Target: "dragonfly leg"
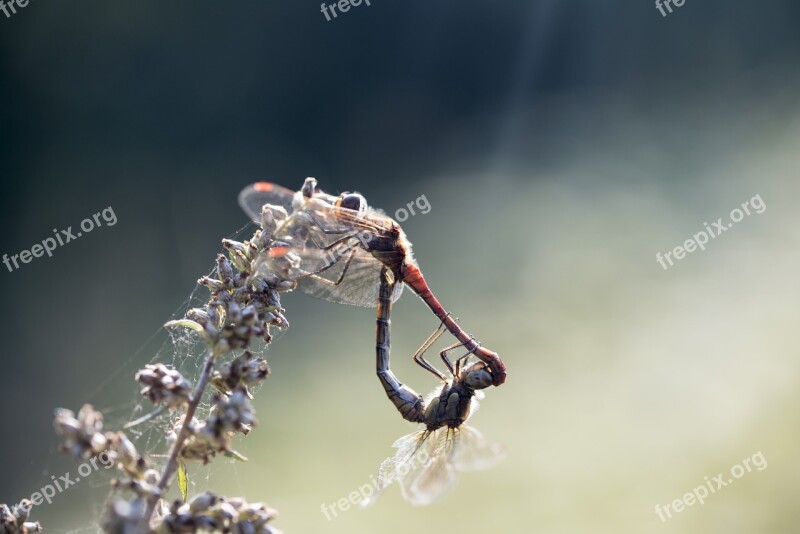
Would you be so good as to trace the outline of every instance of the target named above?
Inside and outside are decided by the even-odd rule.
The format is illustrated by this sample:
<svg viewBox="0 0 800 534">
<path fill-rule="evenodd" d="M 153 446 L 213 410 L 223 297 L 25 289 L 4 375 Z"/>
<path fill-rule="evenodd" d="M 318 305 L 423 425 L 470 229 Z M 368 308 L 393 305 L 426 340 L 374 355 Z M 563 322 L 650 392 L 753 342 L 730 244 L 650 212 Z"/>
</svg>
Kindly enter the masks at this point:
<svg viewBox="0 0 800 534">
<path fill-rule="evenodd" d="M 309 273 L 308 276 L 316 280 L 325 284 L 335 286 L 340 284 L 343 280 L 355 256 L 356 249 L 350 249 L 348 258 L 345 263 L 344 267 L 337 281 L 335 281 L 319 276 L 318 275 L 336 265 L 341 259 L 341 257 L 333 261 L 321 269 L 313 273 Z"/>
<path fill-rule="evenodd" d="M 465 360 L 477 350 L 480 344 L 475 347 L 462 356 L 456 359 L 454 367 L 447 353 L 459 347 L 466 345 L 466 342 L 458 342 L 444 349 L 440 352 L 440 356 L 445 363 L 449 368 L 454 369 L 454 375 L 456 375 L 460 372 Z M 475 339 L 471 337 L 469 341 L 473 341 Z"/>
<path fill-rule="evenodd" d="M 444 349 L 440 352 L 440 356 L 442 360 L 454 376 L 457 374 L 458 369 L 458 359 L 455 367 L 448 356 L 448 352 L 456 348 L 462 344 L 458 343 L 448 347 Z"/>
<path fill-rule="evenodd" d="M 345 233 L 352 232 L 352 228 L 337 229 L 327 228 L 317 219 L 311 211 L 304 212 L 309 216 L 314 223 L 324 234 L 329 235 L 336 235 Z"/>
<path fill-rule="evenodd" d="M 377 375 L 388 397 L 403 418 L 412 422 L 424 422 L 425 405 L 423 397 L 410 388 L 399 381 L 389 367 L 390 349 L 390 329 L 391 299 L 395 282 L 390 270 L 384 268 L 381 273 L 381 283 L 378 301 L 376 338 L 376 369 Z"/>
<path fill-rule="evenodd" d="M 427 361 L 424 357 L 424 353 L 429 349 L 432 344 L 436 342 L 439 338 L 446 330 L 444 324 L 441 324 L 427 339 L 415 353 L 412 358 L 416 363 L 439 378 L 439 379 L 447 383 L 447 377 Z M 448 365 L 448 369 L 452 372 L 452 368 Z"/>
<path fill-rule="evenodd" d="M 358 239 L 358 232 L 352 232 L 351 234 L 340 238 L 327 245 L 320 244 L 312 235 L 309 235 L 309 239 L 314 243 L 315 247 L 321 250 L 329 250 L 345 242 L 354 238 Z"/>
<path fill-rule="evenodd" d="M 459 357 L 456 361 L 456 366 L 459 371 L 461 370 L 466 360 L 472 355 L 481 347 L 479 343 L 475 348 L 467 351 L 463 356 Z"/>
</svg>

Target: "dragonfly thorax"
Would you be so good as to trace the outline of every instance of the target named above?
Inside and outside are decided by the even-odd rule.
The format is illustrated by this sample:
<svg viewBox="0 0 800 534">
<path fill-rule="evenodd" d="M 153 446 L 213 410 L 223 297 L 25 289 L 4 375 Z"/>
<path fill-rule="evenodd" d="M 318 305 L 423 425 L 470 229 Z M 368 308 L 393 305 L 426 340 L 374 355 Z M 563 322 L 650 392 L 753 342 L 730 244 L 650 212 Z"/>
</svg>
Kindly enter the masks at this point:
<svg viewBox="0 0 800 534">
<path fill-rule="evenodd" d="M 383 265 L 389 268 L 394 275 L 396 280 L 402 280 L 402 267 L 406 262 L 414 262 L 410 247 L 401 228 L 394 222 L 391 227 L 381 234 L 373 233 L 363 232 L 360 238 L 362 246 L 368 252 Z"/>
<path fill-rule="evenodd" d="M 465 422 L 469 415 L 471 403 L 474 392 L 462 384 L 455 383 L 444 385 L 438 395 L 431 398 L 425 410 L 424 419 L 428 430 L 434 430 L 444 426 L 456 428 Z"/>
<path fill-rule="evenodd" d="M 455 379 L 451 382 L 444 384 L 439 392 L 428 400 L 424 415 L 424 421 L 430 431 L 445 426 L 457 428 L 468 419 L 471 411 L 471 406 L 476 390 L 485 388 L 492 385 L 492 377 L 483 362 L 477 362 L 457 372 Z"/>
</svg>

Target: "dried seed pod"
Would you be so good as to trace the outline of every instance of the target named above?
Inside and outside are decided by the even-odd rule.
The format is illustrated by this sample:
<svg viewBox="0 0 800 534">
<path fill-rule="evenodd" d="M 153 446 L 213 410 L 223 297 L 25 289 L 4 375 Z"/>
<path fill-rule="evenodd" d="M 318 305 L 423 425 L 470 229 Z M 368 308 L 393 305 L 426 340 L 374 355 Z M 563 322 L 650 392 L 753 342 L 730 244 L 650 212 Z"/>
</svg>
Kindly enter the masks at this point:
<svg viewBox="0 0 800 534">
<path fill-rule="evenodd" d="M 232 266 L 229 260 L 223 255 L 219 254 L 217 257 L 217 273 L 219 278 L 223 283 L 227 284 L 231 282 L 233 277 L 233 271 Z"/>
</svg>

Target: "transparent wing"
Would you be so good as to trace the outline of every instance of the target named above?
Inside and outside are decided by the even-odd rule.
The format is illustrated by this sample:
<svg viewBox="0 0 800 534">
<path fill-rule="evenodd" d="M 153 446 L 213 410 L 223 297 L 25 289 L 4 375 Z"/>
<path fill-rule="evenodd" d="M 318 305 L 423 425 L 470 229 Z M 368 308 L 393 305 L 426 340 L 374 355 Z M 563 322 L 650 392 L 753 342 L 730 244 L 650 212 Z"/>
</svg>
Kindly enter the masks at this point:
<svg viewBox="0 0 800 534">
<path fill-rule="evenodd" d="M 452 461 L 452 457 L 456 447 L 459 434 L 459 430 L 444 427 L 434 431 L 432 436 L 424 447 L 427 451 L 427 462 L 418 469 L 409 472 L 408 476 L 399 479 L 399 483 L 404 499 L 415 505 L 429 505 L 443 496 L 456 483 L 456 473 Z"/>
<path fill-rule="evenodd" d="M 452 456 L 452 463 L 454 468 L 459 471 L 470 471 L 487 469 L 497 464 L 505 455 L 505 450 L 502 445 L 488 441 L 476 428 L 466 425 L 461 425 L 458 430 L 458 441 Z"/>
<path fill-rule="evenodd" d="M 299 289 L 315 297 L 338 303 L 370 307 L 377 305 L 382 264 L 361 246 L 357 235 L 362 232 L 379 237 L 392 228 L 392 221 L 380 212 L 369 208 L 362 213 L 332 205 L 336 198 L 318 190 L 309 198 L 278 185 L 266 182 L 258 182 L 246 187 L 239 195 L 239 202 L 244 211 L 256 222 L 261 222 L 261 209 L 266 203 L 283 207 L 291 214 L 272 236 L 273 241 L 282 244 L 269 250 L 256 264 L 263 272 L 270 272 L 288 280 L 297 280 Z M 403 284 L 396 284 L 392 300 L 396 301 L 402 293 Z"/>
<path fill-rule="evenodd" d="M 458 471 L 467 471 L 485 469 L 494 465 L 504 457 L 505 452 L 502 446 L 490 442 L 477 430 L 465 424 L 455 429 L 443 427 L 433 431 L 424 430 L 404 436 L 395 442 L 396 453 L 381 464 L 378 477 L 378 491 L 362 502 L 362 506 L 368 506 L 374 503 L 378 497 L 390 484 L 397 482 L 405 499 L 415 505 L 428 505 L 442 497 L 456 482 Z"/>
<path fill-rule="evenodd" d="M 428 505 L 442 496 L 456 481 L 455 471 L 450 460 L 453 449 L 454 429 L 441 428 L 434 431 L 425 430 L 404 436 L 395 442 L 394 446 L 397 450 L 394 456 L 387 459 L 380 465 L 378 479 L 378 491 L 363 502 L 362 506 L 367 506 L 375 502 L 378 496 L 391 484 L 395 482 L 400 486 L 401 493 L 406 500 L 415 505 Z"/>
<path fill-rule="evenodd" d="M 256 182 L 244 188 L 240 193 L 238 197 L 239 205 L 252 220 L 258 224 L 261 220 L 261 213 L 262 207 L 266 204 L 271 204 L 283 207 L 291 214 L 295 192 L 285 187 L 273 183 L 265 182 Z"/>
<path fill-rule="evenodd" d="M 263 273 L 272 273 L 286 280 L 296 280 L 298 289 L 315 297 L 338 303 L 370 307 L 376 307 L 380 285 L 380 274 L 382 266 L 372 255 L 356 245 L 348 247 L 344 244 L 336 249 L 326 251 L 313 247 L 296 246 L 288 242 L 285 246 L 277 246 L 265 251 L 255 262 L 256 268 Z M 396 284 L 391 300 L 396 301 L 402 294 L 403 284 Z"/>
<path fill-rule="evenodd" d="M 385 236 L 392 229 L 394 221 L 379 210 L 369 207 L 363 212 L 356 212 L 349 209 L 333 206 L 328 207 L 329 217 L 341 225 L 354 229 L 367 232 L 376 236 Z"/>
<path fill-rule="evenodd" d="M 423 430 L 403 436 L 394 442 L 393 447 L 397 449 L 394 455 L 383 461 L 378 469 L 377 492 L 366 499 L 361 503 L 364 507 L 372 505 L 388 486 L 396 482 L 404 485 L 408 480 L 416 478 L 429 462 L 430 458 L 427 444 L 432 432 Z"/>
<path fill-rule="evenodd" d="M 333 267 L 316 277 L 306 277 L 298 280 L 298 288 L 310 295 L 333 302 L 360 306 L 373 307 L 377 305 L 380 283 L 380 273 L 383 266 L 370 254 L 358 246 L 349 250 Z M 395 301 L 401 296 L 404 284 L 396 284 L 391 301 Z"/>
<path fill-rule="evenodd" d="M 361 306 L 376 307 L 380 284 L 380 274 L 383 264 L 363 247 L 360 232 L 368 232 L 372 235 L 378 235 L 385 230 L 380 226 L 382 219 L 376 219 L 376 223 L 368 219 L 353 218 L 350 210 L 335 207 L 320 199 L 314 198 L 305 201 L 276 232 L 273 239 L 286 245 L 271 250 L 268 260 L 273 260 L 266 268 L 284 278 L 297 280 L 299 289 L 310 295 L 333 302 Z M 403 285 L 397 284 L 393 293 L 393 302 L 402 295 Z"/>
</svg>

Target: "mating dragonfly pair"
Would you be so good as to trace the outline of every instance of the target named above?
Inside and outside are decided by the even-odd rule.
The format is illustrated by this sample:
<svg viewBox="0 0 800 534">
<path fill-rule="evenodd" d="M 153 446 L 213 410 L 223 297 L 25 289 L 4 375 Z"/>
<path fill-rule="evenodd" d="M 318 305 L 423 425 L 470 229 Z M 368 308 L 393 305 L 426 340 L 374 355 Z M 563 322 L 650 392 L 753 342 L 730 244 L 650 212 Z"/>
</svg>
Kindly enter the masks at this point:
<svg viewBox="0 0 800 534">
<path fill-rule="evenodd" d="M 259 182 L 246 187 L 239 195 L 239 204 L 254 221 L 261 222 L 263 211 L 279 222 L 271 237 L 273 243 L 256 262 L 258 270 L 295 282 L 298 289 L 314 296 L 338 303 L 377 307 L 376 371 L 387 395 L 404 419 L 425 425 L 425 429 L 395 441 L 396 454 L 381 465 L 378 480 L 379 491 L 365 504 L 369 504 L 390 483 L 397 481 L 405 498 L 415 504 L 428 504 L 442 495 L 455 482 L 455 472 L 489 467 L 501 457 L 501 448 L 487 442 L 478 431 L 464 424 L 476 407 L 483 388 L 502 385 L 506 377 L 506 366 L 496 353 L 485 348 L 463 330 L 431 292 L 411 252 L 411 246 L 399 224 L 381 212 L 368 206 L 366 199 L 358 193 L 346 193 L 336 196 L 321 192 L 314 178 L 308 178 L 298 193 L 273 183 Z M 404 285 L 408 285 L 442 322 L 413 356 L 415 362 L 443 382 L 426 399 L 400 382 L 390 369 L 390 319 L 392 303 L 400 297 Z M 425 358 L 425 353 L 447 330 L 459 341 L 439 352 L 448 374 L 441 372 Z M 448 354 L 462 348 L 466 352 L 453 361 Z"/>
</svg>

